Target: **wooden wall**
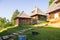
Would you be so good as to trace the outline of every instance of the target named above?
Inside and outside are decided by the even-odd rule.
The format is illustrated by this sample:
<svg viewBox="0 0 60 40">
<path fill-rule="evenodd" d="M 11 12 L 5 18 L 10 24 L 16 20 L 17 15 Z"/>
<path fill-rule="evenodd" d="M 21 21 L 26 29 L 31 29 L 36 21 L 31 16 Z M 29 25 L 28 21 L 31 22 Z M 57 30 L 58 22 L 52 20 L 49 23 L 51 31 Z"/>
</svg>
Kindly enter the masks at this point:
<svg viewBox="0 0 60 40">
<path fill-rule="evenodd" d="M 36 16 L 32 16 L 32 19 L 34 19 L 38 20 L 39 19 L 37 15 Z"/>
<path fill-rule="evenodd" d="M 26 25 L 32 24 L 36 24 L 40 21 L 39 18 L 40 15 L 36 15 L 36 16 L 31 17 L 33 18 L 16 18 L 15 21 L 16 19 L 16 24 L 17 26 Z"/>
<path fill-rule="evenodd" d="M 46 21 L 47 17 L 43 15 L 34 15 L 36 16 L 32 16 L 32 24 L 40 23 L 40 21 L 45 21 Z M 41 20 L 40 20 L 40 16 L 44 16 L 45 17 Z"/>
<path fill-rule="evenodd" d="M 51 20 L 49 19 L 54 19 L 54 13 L 50 13 L 48 19 Z"/>
<path fill-rule="evenodd" d="M 19 18 L 15 19 L 16 23 L 16 26 L 20 25 L 19 24 L 19 19 L 17 19 Z"/>
<path fill-rule="evenodd" d="M 17 18 L 16 21 L 16 25 L 20 26 L 23 25 L 27 25 L 31 24 L 31 18 Z"/>
<path fill-rule="evenodd" d="M 59 18 L 60 16 L 60 10 L 56 10 L 56 11 L 49 13 L 48 20 L 50 20 L 54 19 L 54 14 L 57 13 L 58 13 Z"/>
</svg>

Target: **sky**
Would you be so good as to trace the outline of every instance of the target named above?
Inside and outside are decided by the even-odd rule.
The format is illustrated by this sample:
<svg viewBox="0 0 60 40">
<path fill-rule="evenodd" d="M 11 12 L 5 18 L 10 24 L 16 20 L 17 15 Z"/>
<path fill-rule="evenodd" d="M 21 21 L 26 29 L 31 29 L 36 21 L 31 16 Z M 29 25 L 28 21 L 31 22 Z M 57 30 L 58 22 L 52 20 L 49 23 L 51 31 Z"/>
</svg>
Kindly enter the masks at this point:
<svg viewBox="0 0 60 40">
<path fill-rule="evenodd" d="M 45 12 L 47 10 L 49 2 L 49 0 L 0 0 L 0 17 L 5 17 L 10 20 L 15 10 L 18 9 L 20 13 L 22 11 L 23 11 L 27 12 L 25 13 L 29 15 L 32 9 L 35 9 L 33 8 L 37 7 L 43 12 Z"/>
</svg>

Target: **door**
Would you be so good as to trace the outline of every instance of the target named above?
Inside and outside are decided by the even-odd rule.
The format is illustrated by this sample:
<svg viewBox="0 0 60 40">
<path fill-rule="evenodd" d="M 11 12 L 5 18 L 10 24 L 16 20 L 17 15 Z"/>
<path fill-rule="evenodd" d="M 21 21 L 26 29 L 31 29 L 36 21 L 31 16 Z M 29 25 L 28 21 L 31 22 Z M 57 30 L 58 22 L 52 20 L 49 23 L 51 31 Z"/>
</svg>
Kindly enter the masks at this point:
<svg viewBox="0 0 60 40">
<path fill-rule="evenodd" d="M 19 20 L 20 25 L 24 25 L 24 19 L 20 19 L 20 22 Z"/>
</svg>

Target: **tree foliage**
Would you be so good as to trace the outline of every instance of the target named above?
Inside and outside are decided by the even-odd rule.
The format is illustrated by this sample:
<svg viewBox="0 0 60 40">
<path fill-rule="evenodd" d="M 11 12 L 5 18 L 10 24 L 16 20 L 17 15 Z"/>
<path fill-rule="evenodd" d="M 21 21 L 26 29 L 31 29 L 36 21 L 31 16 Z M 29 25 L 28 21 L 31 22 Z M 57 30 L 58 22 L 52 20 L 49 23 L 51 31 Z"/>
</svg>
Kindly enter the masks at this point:
<svg viewBox="0 0 60 40">
<path fill-rule="evenodd" d="M 4 26 L 2 25 L 6 23 L 6 18 L 1 18 L 0 16 L 0 26 Z"/>
<path fill-rule="evenodd" d="M 4 28 L 10 26 L 12 25 L 11 21 L 10 23 L 8 19 L 0 17 L 0 27 L 3 27 L 1 28 L 5 27 Z"/>
<path fill-rule="evenodd" d="M 50 6 L 54 0 L 50 0 L 49 3 Z"/>
<path fill-rule="evenodd" d="M 11 21 L 14 26 L 15 24 L 15 20 L 14 20 L 19 13 L 18 9 L 17 11 L 16 9 L 12 16 Z"/>
</svg>

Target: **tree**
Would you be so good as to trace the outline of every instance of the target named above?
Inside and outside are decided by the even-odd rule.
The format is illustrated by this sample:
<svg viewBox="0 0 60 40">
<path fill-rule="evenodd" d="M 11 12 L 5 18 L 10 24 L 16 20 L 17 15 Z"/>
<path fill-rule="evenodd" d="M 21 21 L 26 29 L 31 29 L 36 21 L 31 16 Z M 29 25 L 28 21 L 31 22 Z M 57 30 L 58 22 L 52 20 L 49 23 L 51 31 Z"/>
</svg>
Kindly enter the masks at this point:
<svg viewBox="0 0 60 40">
<path fill-rule="evenodd" d="M 0 26 L 3 26 L 6 22 L 6 18 L 1 18 L 0 16 Z"/>
<path fill-rule="evenodd" d="M 16 9 L 12 16 L 11 21 L 14 26 L 15 24 L 15 20 L 14 20 L 19 13 L 18 9 L 17 11 Z"/>
<path fill-rule="evenodd" d="M 54 0 L 50 0 L 49 3 L 50 6 Z"/>
<path fill-rule="evenodd" d="M 0 17 L 0 28 L 5 28 L 11 26 L 12 26 L 12 24 L 8 19 Z"/>
</svg>

